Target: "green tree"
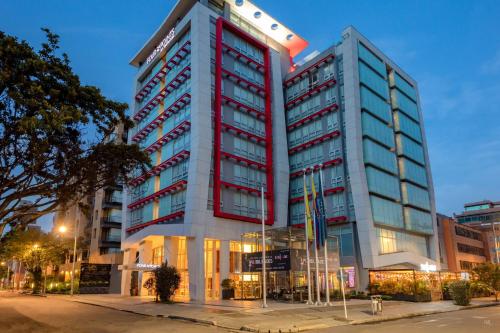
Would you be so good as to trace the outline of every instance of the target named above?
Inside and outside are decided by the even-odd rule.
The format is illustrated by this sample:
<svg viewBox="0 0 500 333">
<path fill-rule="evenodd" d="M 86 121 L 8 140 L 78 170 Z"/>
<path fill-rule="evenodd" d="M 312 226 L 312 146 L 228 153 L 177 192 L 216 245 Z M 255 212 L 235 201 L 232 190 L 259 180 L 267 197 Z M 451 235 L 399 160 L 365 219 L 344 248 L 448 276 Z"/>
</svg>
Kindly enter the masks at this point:
<svg viewBox="0 0 500 333">
<path fill-rule="evenodd" d="M 500 290 L 500 265 L 491 263 L 492 262 L 488 262 L 477 265 L 473 268 L 472 272 L 476 280 L 483 283 L 493 290 L 495 296 L 495 300 L 498 301 L 498 294 Z"/>
<path fill-rule="evenodd" d="M 16 231 L 10 232 L 0 241 L 0 259 L 5 260 L 15 258 L 20 261 L 31 275 L 34 283 L 33 293 L 38 293 L 41 289 L 43 273 L 48 266 L 55 266 L 64 262 L 65 256 L 71 248 L 71 241 L 61 239 L 55 237 L 51 234 L 47 234 L 35 229 L 29 229 L 26 231 Z"/>
<path fill-rule="evenodd" d="M 0 236 L 6 226 L 19 227 L 19 220 L 27 224 L 52 211 L 59 206 L 63 207 L 105 186 L 114 186 L 118 180 L 127 181 L 127 175 L 138 168 L 143 172 L 150 164 L 149 157 L 138 146 L 108 142 L 104 138 L 111 136 L 116 125 L 123 124 L 127 130 L 133 122 L 126 116 L 127 104 L 114 101 L 103 96 L 98 88 L 81 84 L 79 77 L 72 70 L 68 56 L 59 52 L 59 37 L 47 29 L 43 29 L 48 39 L 37 52 L 25 41 L 21 41 L 0 31 L 0 171 Z M 21 205 L 24 200 L 32 201 L 30 205 Z"/>
<path fill-rule="evenodd" d="M 161 266 L 154 270 L 154 280 L 155 284 L 154 288 L 156 292 L 157 297 L 159 297 L 161 302 L 170 302 L 171 298 L 180 285 L 181 277 L 177 270 L 174 266 L 170 266 L 169 267 L 167 263 L 163 263 Z"/>
</svg>

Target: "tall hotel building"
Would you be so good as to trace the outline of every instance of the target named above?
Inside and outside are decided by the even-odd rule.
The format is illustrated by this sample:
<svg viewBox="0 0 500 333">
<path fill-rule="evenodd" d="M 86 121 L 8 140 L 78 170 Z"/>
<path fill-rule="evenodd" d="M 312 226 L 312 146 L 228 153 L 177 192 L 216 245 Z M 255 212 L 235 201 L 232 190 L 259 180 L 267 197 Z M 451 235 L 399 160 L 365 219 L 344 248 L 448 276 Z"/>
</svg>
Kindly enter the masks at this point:
<svg viewBox="0 0 500 333">
<path fill-rule="evenodd" d="M 125 190 L 125 225 L 122 237 L 123 261 L 122 294 L 145 294 L 144 282 L 151 267 L 164 261 L 177 267 L 183 276 L 178 296 L 200 302 L 220 298 L 220 282 L 228 277 L 250 288 L 260 283 L 258 274 L 241 272 L 241 253 L 256 251 L 255 245 L 241 243 L 241 234 L 260 230 L 260 188 L 265 190 L 265 221 L 269 228 L 301 227 L 304 220 L 302 169 L 322 169 L 329 235 L 340 239 L 341 262 L 355 282 L 352 286 L 361 290 L 368 284 L 368 269 L 418 268 L 420 264 L 437 264 L 437 234 L 432 183 L 416 84 L 411 78 L 352 27 L 345 29 L 339 43 L 297 65 L 292 61 L 309 43 L 247 0 L 182 0 L 177 3 L 160 27 L 130 62 L 139 69 L 136 77 L 133 115 L 136 125 L 128 138 L 150 153 L 154 166 L 145 174 L 136 175 Z"/>
</svg>

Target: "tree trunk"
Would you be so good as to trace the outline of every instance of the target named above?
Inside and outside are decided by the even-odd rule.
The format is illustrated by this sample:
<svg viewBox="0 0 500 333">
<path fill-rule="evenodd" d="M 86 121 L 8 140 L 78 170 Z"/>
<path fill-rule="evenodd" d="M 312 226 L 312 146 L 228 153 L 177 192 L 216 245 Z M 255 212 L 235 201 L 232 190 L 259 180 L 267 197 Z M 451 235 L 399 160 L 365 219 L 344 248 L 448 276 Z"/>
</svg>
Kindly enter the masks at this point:
<svg viewBox="0 0 500 333">
<path fill-rule="evenodd" d="M 39 267 L 37 267 L 30 271 L 31 275 L 32 274 L 34 286 L 33 287 L 33 291 L 32 289 L 33 294 L 39 294 L 41 290 L 42 280 L 42 269 Z"/>
</svg>

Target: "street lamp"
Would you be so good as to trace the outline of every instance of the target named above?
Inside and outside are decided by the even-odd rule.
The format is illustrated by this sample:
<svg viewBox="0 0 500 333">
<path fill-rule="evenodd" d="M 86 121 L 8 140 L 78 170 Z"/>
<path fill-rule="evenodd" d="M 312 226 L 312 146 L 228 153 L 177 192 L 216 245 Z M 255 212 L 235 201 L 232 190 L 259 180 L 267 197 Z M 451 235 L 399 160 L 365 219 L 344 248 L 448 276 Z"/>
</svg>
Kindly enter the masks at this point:
<svg viewBox="0 0 500 333">
<path fill-rule="evenodd" d="M 71 286 L 70 295 L 73 296 L 74 294 L 74 278 L 75 270 L 76 254 L 76 250 L 77 240 L 76 221 L 75 219 L 74 228 L 74 237 L 73 256 L 72 264 L 71 279 Z M 64 234 L 65 233 L 66 233 L 68 229 L 65 225 L 61 225 L 58 229 L 60 233 Z"/>
<path fill-rule="evenodd" d="M 344 315 L 346 320 L 348 318 L 347 311 L 345 295 L 344 284 L 343 274 L 342 267 L 340 261 L 340 240 L 338 236 L 334 235 L 330 236 L 328 236 L 336 239 L 337 246 L 337 250 L 339 255 L 339 266 L 341 282 L 341 291 L 343 299 Z"/>
</svg>

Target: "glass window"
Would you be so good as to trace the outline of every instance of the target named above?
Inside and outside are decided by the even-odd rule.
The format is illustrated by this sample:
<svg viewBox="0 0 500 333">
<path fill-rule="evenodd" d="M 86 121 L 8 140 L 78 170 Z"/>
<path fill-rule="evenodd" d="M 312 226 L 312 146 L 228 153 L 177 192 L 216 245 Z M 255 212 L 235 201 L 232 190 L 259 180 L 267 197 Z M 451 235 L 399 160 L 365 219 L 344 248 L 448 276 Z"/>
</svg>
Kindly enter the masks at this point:
<svg viewBox="0 0 500 333">
<path fill-rule="evenodd" d="M 428 257 L 427 244 L 427 238 L 423 236 L 414 235 L 403 232 L 391 230 L 380 228 L 376 228 L 377 236 L 379 240 L 379 254 L 385 254 L 399 252 L 410 252 L 418 254 L 425 257 Z"/>
<path fill-rule="evenodd" d="M 385 100 L 389 100 L 389 93 L 387 81 L 377 74 L 369 67 L 362 62 L 359 62 L 359 74 L 360 82 L 362 83 L 374 91 L 379 95 Z"/>
<path fill-rule="evenodd" d="M 373 217 L 374 222 L 376 223 L 388 225 L 401 228 L 404 228 L 404 224 L 402 208 L 400 204 L 384 199 L 380 198 L 376 196 L 370 195 L 370 199 Z"/>
<path fill-rule="evenodd" d="M 152 253 L 152 264 L 157 265 L 159 265 L 163 263 L 164 253 L 164 247 L 162 246 L 158 246 L 160 247 L 153 248 Z"/>
<path fill-rule="evenodd" d="M 374 165 L 391 173 L 397 174 L 397 165 L 396 158 L 395 154 L 388 149 L 378 144 L 373 141 L 368 139 L 363 139 L 364 161 L 365 163 Z"/>
<path fill-rule="evenodd" d="M 419 163 L 425 166 L 425 159 L 423 147 L 419 144 L 413 140 L 412 140 L 403 134 L 397 134 L 396 137 L 398 155 L 402 155 L 406 156 Z"/>
<path fill-rule="evenodd" d="M 395 112 L 394 114 L 395 126 L 395 130 L 402 132 L 410 137 L 416 141 L 420 143 L 422 142 L 422 136 L 419 124 L 409 118 L 400 112 Z"/>
<path fill-rule="evenodd" d="M 427 234 L 433 234 L 433 226 L 431 214 L 414 209 L 409 207 L 405 207 L 404 210 L 406 226 L 406 229 Z"/>
<path fill-rule="evenodd" d="M 396 72 L 395 71 L 391 71 L 389 78 L 390 78 L 391 87 L 395 86 L 403 92 L 408 96 L 415 101 L 417 101 L 417 97 L 416 90 L 404 79 Z"/>
<path fill-rule="evenodd" d="M 362 112 L 362 130 L 364 135 L 367 135 L 379 142 L 389 147 L 394 147 L 394 133 L 392 129 L 386 124 L 382 122 L 376 118 L 365 112 Z"/>
<path fill-rule="evenodd" d="M 391 99 L 393 107 L 397 108 L 416 121 L 419 122 L 419 114 L 417 106 L 414 101 L 413 101 L 407 97 L 397 89 L 391 89 Z"/>
<path fill-rule="evenodd" d="M 423 189 L 419 187 L 406 182 L 402 182 L 401 184 L 403 200 L 403 204 L 407 204 L 428 210 L 430 210 L 430 202 L 429 195 L 428 191 Z"/>
<path fill-rule="evenodd" d="M 400 190 L 399 179 L 396 177 L 379 170 L 372 167 L 366 166 L 366 172 L 368 187 L 369 191 L 397 200 L 401 200 Z"/>
<path fill-rule="evenodd" d="M 427 187 L 427 176 L 425 168 L 405 158 L 400 158 L 399 163 L 400 175 L 402 179 L 406 179 L 411 181 L 417 184 L 422 186 Z"/>
<path fill-rule="evenodd" d="M 348 226 L 334 227 L 328 227 L 328 233 L 329 235 L 338 237 L 339 242 L 340 246 L 340 256 L 344 257 L 349 256 L 354 256 L 354 250 L 353 233 L 352 228 L 349 224 Z M 335 242 L 335 239 L 332 239 L 332 242 Z"/>
<path fill-rule="evenodd" d="M 378 57 L 362 44 L 360 43 L 359 42 L 358 47 L 359 58 L 366 62 L 382 76 L 386 79 L 386 68 L 383 62 Z"/>
<path fill-rule="evenodd" d="M 392 114 L 390 104 L 374 93 L 365 87 L 361 85 L 360 89 L 361 107 L 366 110 L 370 112 L 383 120 L 388 124 L 392 124 Z"/>
</svg>

